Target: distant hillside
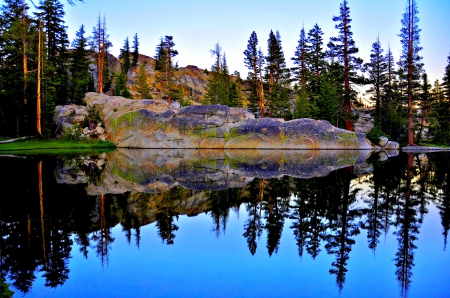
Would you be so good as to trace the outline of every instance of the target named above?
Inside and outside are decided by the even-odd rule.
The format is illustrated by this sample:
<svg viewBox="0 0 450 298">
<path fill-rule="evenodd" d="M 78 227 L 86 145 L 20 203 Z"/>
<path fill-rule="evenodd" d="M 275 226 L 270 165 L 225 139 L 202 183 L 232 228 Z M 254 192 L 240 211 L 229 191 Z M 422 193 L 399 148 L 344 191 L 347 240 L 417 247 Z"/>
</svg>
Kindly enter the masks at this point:
<svg viewBox="0 0 450 298">
<path fill-rule="evenodd" d="M 174 71 L 174 84 L 182 88 L 183 93 L 199 103 L 206 91 L 206 87 L 208 79 L 208 75 L 204 70 L 200 69 L 197 66 L 189 65 L 185 67 L 181 67 L 177 70 Z M 140 95 L 137 90 L 136 83 L 138 74 L 137 72 L 141 63 L 145 63 L 145 67 L 147 76 L 147 81 L 151 89 L 152 98 L 158 99 L 162 98 L 162 86 L 158 79 L 160 75 L 160 71 L 155 71 L 156 60 L 154 58 L 140 54 L 139 57 L 137 66 L 130 69 L 127 75 L 127 86 L 134 99 L 140 99 Z M 109 65 L 112 73 L 119 73 L 121 70 L 119 59 L 109 53 Z M 97 67 L 93 58 L 92 57 L 91 72 L 97 85 L 98 76 L 97 71 Z"/>
</svg>

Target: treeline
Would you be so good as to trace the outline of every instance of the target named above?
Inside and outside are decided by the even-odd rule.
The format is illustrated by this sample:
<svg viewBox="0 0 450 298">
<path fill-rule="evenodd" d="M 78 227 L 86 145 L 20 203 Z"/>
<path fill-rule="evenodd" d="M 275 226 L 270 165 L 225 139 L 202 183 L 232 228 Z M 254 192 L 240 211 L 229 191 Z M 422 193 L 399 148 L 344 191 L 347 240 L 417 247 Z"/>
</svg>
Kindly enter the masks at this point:
<svg viewBox="0 0 450 298">
<path fill-rule="evenodd" d="M 417 1 L 407 0 L 406 10 L 402 18 L 402 27 L 399 35 L 402 46 L 401 58 L 395 62 L 390 47 L 384 48 L 378 36 L 373 43 L 369 62 L 365 63 L 358 55 L 358 48 L 353 37 L 348 1 L 344 0 L 340 6 L 340 13 L 332 19 L 336 24 L 337 34 L 325 44 L 322 30 L 317 23 L 309 30 L 301 29 L 294 57 L 289 58 L 295 63 L 293 68 L 287 68 L 280 33 L 271 31 L 267 41 L 267 52 L 263 54 L 256 32 L 252 32 L 244 52 L 244 62 L 249 71 L 247 80 L 243 85 L 243 91 L 247 93 L 248 106 L 258 117 L 280 117 L 285 119 L 304 118 L 323 119 L 352 131 L 356 115 L 352 108 L 361 104 L 355 86 L 369 86 L 367 93 L 375 104 L 375 125 L 369 136 L 376 138 L 382 135 L 411 144 L 418 143 L 424 135 L 438 143 L 448 143 L 450 139 L 450 55 L 442 82 L 437 79 L 431 87 L 423 67 L 419 35 Z M 212 52 L 216 57 L 216 63 L 212 66 L 206 99 L 213 103 L 234 104 L 234 99 L 230 98 L 230 92 L 234 92 L 236 88 L 230 84 L 229 78 L 223 75 L 228 73 L 225 54 L 221 55 L 221 49 L 218 45 Z M 240 82 L 239 75 L 231 82 Z"/>
<path fill-rule="evenodd" d="M 247 79 L 242 79 L 237 71 L 230 75 L 225 54 L 218 43 L 211 52 L 216 61 L 208 73 L 207 91 L 202 100 L 203 105 L 218 103 L 249 108 L 259 117 L 280 117 L 286 120 L 303 117 L 328 120 L 334 125 L 351 130 L 357 117 L 353 107 L 361 104 L 355 86 L 370 86 L 367 92 L 375 104 L 375 126 L 368 136 L 375 138 L 385 134 L 392 139 L 412 144 L 420 142 L 422 137 L 446 144 L 450 141 L 450 55 L 442 82 L 436 81 L 431 86 L 424 69 L 421 56 L 419 19 L 416 0 L 408 0 L 402 19 L 400 34 L 402 53 L 398 61 L 394 61 L 391 49 L 382 45 L 378 36 L 373 44 L 370 59 L 366 64 L 358 55 L 358 48 L 353 37 L 348 1 L 344 0 L 340 6 L 339 15 L 332 18 L 338 31 L 327 43 L 323 38 L 324 33 L 317 23 L 310 29 L 301 28 L 295 55 L 291 59 L 295 67 L 287 68 L 280 32 L 270 31 L 267 41 L 267 52 L 262 51 L 256 32 L 251 33 L 247 47 L 244 51 L 244 64 L 249 70 Z M 0 15 L 0 135 L 11 136 L 35 135 L 54 136 L 56 128 L 52 121 L 55 105 L 73 103 L 80 104 L 86 91 L 94 91 L 131 98 L 131 93 L 127 85 L 127 75 L 130 69 L 135 68 L 137 79 L 134 97 L 151 98 L 152 94 L 147 75 L 148 65 L 139 62 L 139 38 L 135 34 L 132 47 L 127 36 L 119 55 L 120 71 L 114 70 L 108 52 L 111 47 L 105 19 L 100 17 L 90 36 L 86 36 L 86 29 L 81 25 L 74 41 L 70 44 L 67 36 L 62 3 L 58 0 L 41 0 L 36 13 L 31 14 L 26 0 L 5 0 Z M 190 99 L 176 83 L 175 72 L 179 66 L 173 60 L 178 53 L 172 36 L 167 35 L 157 44 L 154 68 L 156 72 L 155 84 L 159 97 L 165 99 L 171 104 L 174 99 L 188 105 Z"/>
</svg>

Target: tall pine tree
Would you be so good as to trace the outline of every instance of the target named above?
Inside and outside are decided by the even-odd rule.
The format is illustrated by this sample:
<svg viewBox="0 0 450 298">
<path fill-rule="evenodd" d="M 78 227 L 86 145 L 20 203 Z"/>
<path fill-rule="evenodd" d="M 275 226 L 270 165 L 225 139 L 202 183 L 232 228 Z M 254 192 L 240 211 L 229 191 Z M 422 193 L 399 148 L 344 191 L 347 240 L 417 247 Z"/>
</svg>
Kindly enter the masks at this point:
<svg viewBox="0 0 450 298">
<path fill-rule="evenodd" d="M 335 58 L 340 62 L 342 66 L 344 91 L 343 104 L 345 111 L 345 126 L 347 130 L 353 131 L 353 124 L 351 119 L 352 115 L 352 100 L 356 99 L 356 94 L 351 87 L 351 83 L 361 83 L 360 78 L 357 74 L 357 72 L 361 67 L 363 60 L 355 56 L 359 51 L 355 44 L 355 42 L 352 37 L 353 35 L 350 24 L 352 20 L 350 18 L 350 9 L 348 5 L 348 1 L 344 0 L 340 6 L 340 16 L 333 16 L 333 21 L 338 22 L 334 27 L 339 30 L 339 35 L 336 37 L 331 37 L 328 45 L 330 58 Z"/>
<path fill-rule="evenodd" d="M 88 90 L 89 85 L 91 77 L 90 70 L 90 64 L 89 53 L 87 49 L 88 43 L 87 37 L 84 36 L 85 32 L 84 26 L 83 24 L 76 33 L 76 37 L 72 43 L 73 50 L 71 53 L 71 62 L 69 66 L 69 69 L 72 75 L 70 88 L 71 98 L 72 102 L 76 104 L 81 104 L 85 94 Z"/>
<path fill-rule="evenodd" d="M 419 19 L 418 16 L 417 2 L 414 0 L 407 0 L 406 10 L 402 19 L 402 27 L 399 35 L 401 39 L 402 49 L 402 54 L 398 63 L 400 68 L 406 73 L 407 87 L 406 93 L 408 98 L 408 145 L 414 145 L 414 123 L 413 106 L 414 88 L 420 86 L 419 80 L 423 71 L 423 63 L 421 63 L 422 57 L 418 56 L 421 49 L 420 45 L 420 36 L 419 34 L 421 30 L 418 26 Z"/>
<path fill-rule="evenodd" d="M 379 134 L 381 131 L 382 110 L 381 101 L 382 93 L 384 84 L 386 84 L 388 80 L 387 73 L 388 75 L 388 65 L 383 54 L 383 50 L 380 42 L 378 37 L 376 42 L 372 44 L 372 48 L 370 58 L 370 62 L 365 64 L 364 67 L 369 76 L 369 80 L 372 85 L 372 87 L 366 92 L 374 95 L 375 99 L 375 115 L 374 128 Z"/>
</svg>

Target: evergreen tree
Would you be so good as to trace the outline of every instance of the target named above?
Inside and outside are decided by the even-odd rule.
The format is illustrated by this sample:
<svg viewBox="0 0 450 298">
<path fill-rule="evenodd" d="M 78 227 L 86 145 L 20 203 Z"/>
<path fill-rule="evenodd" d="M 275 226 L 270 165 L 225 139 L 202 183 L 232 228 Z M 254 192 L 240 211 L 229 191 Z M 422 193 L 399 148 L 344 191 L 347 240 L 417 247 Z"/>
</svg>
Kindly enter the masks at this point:
<svg viewBox="0 0 450 298">
<path fill-rule="evenodd" d="M 208 75 L 208 80 L 205 97 L 206 102 L 212 104 L 216 104 L 222 101 L 222 98 L 220 98 L 221 80 L 221 70 L 222 50 L 219 44 L 220 43 L 216 43 L 215 48 L 210 50 L 211 55 L 214 57 L 215 61 L 211 68 L 211 70 Z"/>
<path fill-rule="evenodd" d="M 55 91 L 54 95 L 47 92 L 47 96 L 54 96 L 54 100 L 56 104 L 66 104 L 69 97 L 69 75 L 67 67 L 69 56 L 67 52 L 67 48 L 69 44 L 65 23 L 63 18 L 65 14 L 62 3 L 58 0 L 41 0 L 39 8 L 41 12 L 46 39 L 46 51 L 47 61 L 49 68 L 46 75 L 51 78 L 47 85 L 53 85 L 52 87 Z"/>
<path fill-rule="evenodd" d="M 152 97 L 150 91 L 150 87 L 147 82 L 147 76 L 145 66 L 147 65 L 142 60 L 139 66 L 138 75 L 136 85 L 142 99 L 151 99 Z"/>
<path fill-rule="evenodd" d="M 291 60 L 293 60 L 296 67 L 292 68 L 294 71 L 296 76 L 296 80 L 300 81 L 301 86 L 301 90 L 306 90 L 306 86 L 308 75 L 307 62 L 308 58 L 307 45 L 307 41 L 304 28 L 302 28 L 300 32 L 300 36 L 296 50 L 295 55 Z"/>
<path fill-rule="evenodd" d="M 70 89 L 72 102 L 77 104 L 81 104 L 85 94 L 88 90 L 89 84 L 91 80 L 90 68 L 89 66 L 90 64 L 89 53 L 86 48 L 88 45 L 88 39 L 84 36 L 85 32 L 83 24 L 76 33 L 76 37 L 72 44 L 73 50 L 71 53 L 71 62 L 69 66 L 69 69 L 72 75 L 71 78 L 71 84 Z"/>
<path fill-rule="evenodd" d="M 249 104 L 249 109 L 257 115 L 257 107 L 260 107 L 260 101 L 259 92 L 260 86 L 259 82 L 258 75 L 260 71 L 258 63 L 258 41 L 257 34 L 253 31 L 248 41 L 247 49 L 243 52 L 244 54 L 244 62 L 245 66 L 249 69 L 248 75 L 250 94 L 248 98 Z"/>
<path fill-rule="evenodd" d="M 399 35 L 401 39 L 402 49 L 402 53 L 398 65 L 406 72 L 407 88 L 406 93 L 408 97 L 408 145 L 414 145 L 413 94 L 414 88 L 421 85 L 418 82 L 422 73 L 423 63 L 421 63 L 422 57 L 418 56 L 421 49 L 420 45 L 420 38 L 419 34 L 421 30 L 418 26 L 419 19 L 418 16 L 417 2 L 414 0 L 407 0 L 406 12 L 403 14 L 402 23 L 402 27 Z"/>
<path fill-rule="evenodd" d="M 355 44 L 355 42 L 352 37 L 353 35 L 350 24 L 352 20 L 350 18 L 350 10 L 348 6 L 348 1 L 344 0 L 340 6 L 340 16 L 333 16 L 333 21 L 338 22 L 334 27 L 339 30 L 339 37 L 331 37 L 328 45 L 330 58 L 336 58 L 341 64 L 343 75 L 343 80 L 344 92 L 343 103 L 345 110 L 345 126 L 347 130 L 353 131 L 353 125 L 351 120 L 352 112 L 352 108 L 351 101 L 356 99 L 356 95 L 351 88 L 351 83 L 361 83 L 360 77 L 358 77 L 357 72 L 361 67 L 363 60 L 355 56 L 359 51 Z"/>
<path fill-rule="evenodd" d="M 382 92 L 382 88 L 388 81 L 388 65 L 385 60 L 386 58 L 383 54 L 383 49 L 381 48 L 381 44 L 378 37 L 376 42 L 372 44 L 372 48 L 370 58 L 370 62 L 364 65 L 365 70 L 369 75 L 369 80 L 372 85 L 372 87 L 366 92 L 370 94 L 374 94 L 375 100 L 375 115 L 374 128 L 379 134 L 381 131 L 382 109 L 381 102 Z"/>
<path fill-rule="evenodd" d="M 121 52 L 119 56 L 122 66 L 122 71 L 125 75 L 125 77 L 128 73 L 129 68 L 130 70 L 131 65 L 130 52 L 130 48 L 129 41 L 128 37 L 127 37 L 124 42 L 124 46 L 121 50 Z"/>
<path fill-rule="evenodd" d="M 109 35 L 107 32 L 106 21 L 105 16 L 101 22 L 100 16 L 99 15 L 96 27 L 93 28 L 93 34 L 90 40 L 90 46 L 92 51 L 96 53 L 97 67 L 97 92 L 101 93 L 109 91 L 111 87 L 111 78 L 110 74 L 109 65 L 108 50 L 112 47 L 112 43 L 109 40 Z"/>
<path fill-rule="evenodd" d="M 306 58 L 308 70 L 312 75 L 310 78 L 310 91 L 314 94 L 318 94 L 319 92 L 318 86 L 321 73 L 326 64 L 325 58 L 326 54 L 323 48 L 323 40 L 322 35 L 324 34 L 319 26 L 316 23 L 313 28 L 307 32 L 308 34 L 306 48 L 307 55 Z"/>
<path fill-rule="evenodd" d="M 448 64 L 447 65 L 445 69 L 444 76 L 442 80 L 443 81 L 442 84 L 443 94 L 446 98 L 447 101 L 450 101 L 450 54 L 447 59 Z"/>
<path fill-rule="evenodd" d="M 138 34 L 136 33 L 133 38 L 133 46 L 132 59 L 131 66 L 133 67 L 137 66 L 139 55 L 139 43 Z"/>
<path fill-rule="evenodd" d="M 28 75 L 29 70 L 32 66 L 29 58 L 34 58 L 34 53 L 33 49 L 35 45 L 36 31 L 36 26 L 32 24 L 31 19 L 28 15 L 28 6 L 22 1 L 7 0 L 2 8 L 2 14 L 0 20 L 1 29 L 0 34 L 0 61 L 2 66 L 0 70 L 0 134 L 15 136 L 27 135 L 30 132 L 35 132 L 32 128 L 35 111 L 35 104 L 32 104 L 31 98 L 35 98 L 35 94 L 31 84 L 32 77 Z"/>
<path fill-rule="evenodd" d="M 167 60 L 167 56 L 165 44 L 164 40 L 161 38 L 159 43 L 156 48 L 156 54 L 154 58 L 155 58 L 156 62 L 155 67 L 155 71 L 160 71 L 164 70 L 165 61 Z"/>
<path fill-rule="evenodd" d="M 448 65 L 446 66 L 442 84 L 440 84 L 437 80 L 434 87 L 432 91 L 434 101 L 433 110 L 433 115 L 437 122 L 436 126 L 434 130 L 434 142 L 440 143 L 448 145 L 450 141 L 450 54 L 448 60 Z"/>
<path fill-rule="evenodd" d="M 418 130 L 416 135 L 415 140 L 419 143 L 422 136 L 423 129 L 425 124 L 425 119 L 426 121 L 430 120 L 428 118 L 430 110 L 432 103 L 431 88 L 431 84 L 429 83 L 428 76 L 425 72 L 422 76 L 423 83 L 422 84 L 422 91 L 420 95 L 420 99 L 419 104 L 421 110 L 420 117 L 419 130 Z"/>
</svg>

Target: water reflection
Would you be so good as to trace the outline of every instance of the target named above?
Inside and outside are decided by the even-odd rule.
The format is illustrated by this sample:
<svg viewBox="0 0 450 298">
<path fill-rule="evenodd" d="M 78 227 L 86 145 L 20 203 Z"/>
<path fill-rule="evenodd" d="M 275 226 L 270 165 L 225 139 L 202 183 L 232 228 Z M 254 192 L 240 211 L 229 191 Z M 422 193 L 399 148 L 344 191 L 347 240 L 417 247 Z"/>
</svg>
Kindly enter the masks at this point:
<svg viewBox="0 0 450 298">
<path fill-rule="evenodd" d="M 398 247 L 392 257 L 395 275 L 401 288 L 401 296 L 406 297 L 411 283 L 421 226 L 428 211 L 427 205 L 435 204 L 439 209 L 443 231 L 443 249 L 445 249 L 450 226 L 449 153 L 423 155 L 404 154 L 382 161 L 375 155 L 366 162 L 364 153 L 356 151 L 295 152 L 283 151 L 252 152 L 196 151 L 139 151 L 117 150 L 108 155 L 82 156 L 75 155 L 57 156 L 37 156 L 26 158 L 1 158 L 2 163 L 8 171 L 2 171 L 0 178 L 4 195 L 0 198 L 1 234 L 1 275 L 8 278 L 16 289 L 25 294 L 29 292 L 38 275 L 42 275 L 48 288 L 62 286 L 70 276 L 70 254 L 74 240 L 86 260 L 92 247 L 104 268 L 108 268 L 110 252 L 115 240 L 111 229 L 120 223 L 127 241 L 139 247 L 142 237 L 155 237 L 151 235 L 141 235 L 141 228 L 154 222 L 160 241 L 168 245 L 177 245 L 177 231 L 183 228 L 178 221 L 181 215 L 194 216 L 203 212 L 211 217 L 211 231 L 218 239 L 226 234 L 230 213 L 239 211 L 243 205 L 248 216 L 241 221 L 242 233 L 239 237 L 244 237 L 250 254 L 255 255 L 258 250 L 265 250 L 269 256 L 277 255 L 285 226 L 291 230 L 301 259 L 308 254 L 313 260 L 323 253 L 333 256 L 328 272 L 334 275 L 339 292 L 344 289 L 350 258 L 360 232 L 367 237 L 366 247 L 375 255 L 380 241 L 390 233 L 395 235 Z M 265 244 L 260 241 L 263 234 L 267 235 Z"/>
</svg>

